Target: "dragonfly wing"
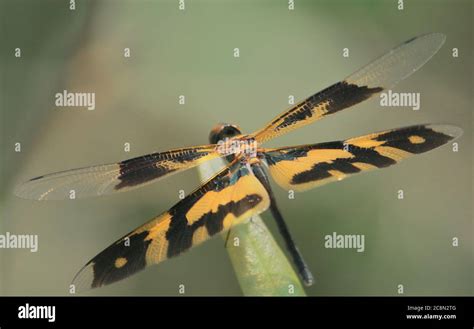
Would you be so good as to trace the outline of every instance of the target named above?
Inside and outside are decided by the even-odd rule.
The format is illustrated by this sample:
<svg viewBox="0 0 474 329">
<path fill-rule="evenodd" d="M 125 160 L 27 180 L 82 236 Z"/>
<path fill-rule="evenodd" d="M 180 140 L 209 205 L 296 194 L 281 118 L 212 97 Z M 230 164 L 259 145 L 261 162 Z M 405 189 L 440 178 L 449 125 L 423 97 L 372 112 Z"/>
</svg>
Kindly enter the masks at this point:
<svg viewBox="0 0 474 329">
<path fill-rule="evenodd" d="M 343 141 L 339 141 L 274 149 L 267 151 L 263 150 L 268 167 L 272 176 L 279 185 L 288 190 L 304 191 L 331 182 L 341 180 L 354 174 L 380 168 L 384 168 L 393 165 L 410 156 L 426 152 L 443 145 L 461 135 L 462 129 L 453 126 L 443 125 L 418 125 L 375 133 Z"/>
<path fill-rule="evenodd" d="M 107 248 L 91 260 L 76 276 L 73 282 L 78 288 L 96 288 L 123 279 L 148 266 L 177 255 L 209 239 L 218 233 L 226 231 L 233 225 L 238 224 L 254 215 L 261 213 L 269 207 L 269 197 L 265 189 L 249 169 L 237 161 L 225 168 L 166 212 L 126 235 Z"/>
<path fill-rule="evenodd" d="M 392 87 L 401 80 L 406 78 L 422 66 L 438 51 L 445 41 L 445 35 L 437 33 L 431 33 L 414 38 L 407 41 L 380 57 L 345 79 L 311 96 L 277 117 L 262 129 L 253 134 L 258 143 L 262 143 L 314 122 L 324 117 L 355 105 L 383 91 Z"/>
<path fill-rule="evenodd" d="M 215 151 L 215 145 L 206 145 L 172 150 L 151 154 L 123 161 L 119 163 L 101 165 L 64 171 L 37 177 L 23 183 L 16 188 L 15 194 L 20 197 L 28 199 L 45 200 L 55 200 L 96 196 L 129 190 L 140 187 L 164 177 L 193 167 L 201 163 L 222 156 Z"/>
</svg>

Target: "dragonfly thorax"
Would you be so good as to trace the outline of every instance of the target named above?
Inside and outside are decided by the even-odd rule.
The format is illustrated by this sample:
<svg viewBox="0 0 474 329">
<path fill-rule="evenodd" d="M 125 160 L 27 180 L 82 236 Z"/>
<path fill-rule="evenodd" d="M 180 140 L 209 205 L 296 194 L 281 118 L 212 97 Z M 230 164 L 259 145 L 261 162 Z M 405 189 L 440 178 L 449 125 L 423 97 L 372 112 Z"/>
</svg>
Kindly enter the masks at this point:
<svg viewBox="0 0 474 329">
<path fill-rule="evenodd" d="M 242 135 L 240 128 L 237 125 L 222 123 L 215 126 L 211 131 L 209 136 L 209 140 L 212 144 L 216 144 L 216 151 L 220 154 L 226 157 L 228 161 L 232 161 L 236 155 L 243 159 L 247 159 L 256 157 L 257 151 L 257 143 L 254 138 L 250 138 L 246 135 Z"/>
<path fill-rule="evenodd" d="M 224 123 L 221 123 L 213 127 L 209 135 L 209 140 L 211 144 L 216 144 L 220 141 L 241 135 L 242 134 L 240 128 L 236 125 Z"/>
</svg>

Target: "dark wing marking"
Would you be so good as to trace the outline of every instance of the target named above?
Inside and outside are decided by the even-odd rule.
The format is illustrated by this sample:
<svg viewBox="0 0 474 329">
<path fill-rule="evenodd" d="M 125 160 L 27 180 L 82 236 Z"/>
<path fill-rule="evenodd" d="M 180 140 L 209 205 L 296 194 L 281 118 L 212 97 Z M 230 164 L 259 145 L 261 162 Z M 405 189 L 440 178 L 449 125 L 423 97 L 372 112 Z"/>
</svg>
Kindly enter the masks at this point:
<svg viewBox="0 0 474 329">
<path fill-rule="evenodd" d="M 221 156 L 215 150 L 215 145 L 205 145 L 178 149 L 151 154 L 127 160 L 114 164 L 108 164 L 69 170 L 37 177 L 25 182 L 17 187 L 15 191 L 16 195 L 23 198 L 41 200 L 55 200 L 62 199 L 90 197 L 130 190 L 155 181 L 161 178 L 193 167 L 201 163 Z"/>
<path fill-rule="evenodd" d="M 380 57 L 345 79 L 311 96 L 277 117 L 265 127 L 252 135 L 260 144 L 269 140 L 314 122 L 330 114 L 335 113 L 359 103 L 386 89 L 390 88 L 413 73 L 422 66 L 438 51 L 445 41 L 445 35 L 437 33 L 433 33 L 413 38 Z"/>
<path fill-rule="evenodd" d="M 462 129 L 453 126 L 443 125 L 419 125 L 376 133 L 347 140 L 269 150 L 262 150 L 271 174 L 279 185 L 288 190 L 303 191 L 316 187 L 329 182 L 340 180 L 354 174 L 374 169 L 388 167 L 412 155 L 426 152 L 445 144 L 455 138 L 461 135 Z"/>
<path fill-rule="evenodd" d="M 248 166 L 242 166 L 237 159 L 235 162 L 224 169 L 166 212 L 126 235 L 107 248 L 86 264 L 76 276 L 73 282 L 79 288 L 96 288 L 125 278 L 149 265 L 156 264 L 171 257 L 176 256 L 210 238 L 217 233 L 225 231 L 231 227 L 269 208 L 269 197 L 265 189 L 254 175 L 249 171 Z"/>
</svg>

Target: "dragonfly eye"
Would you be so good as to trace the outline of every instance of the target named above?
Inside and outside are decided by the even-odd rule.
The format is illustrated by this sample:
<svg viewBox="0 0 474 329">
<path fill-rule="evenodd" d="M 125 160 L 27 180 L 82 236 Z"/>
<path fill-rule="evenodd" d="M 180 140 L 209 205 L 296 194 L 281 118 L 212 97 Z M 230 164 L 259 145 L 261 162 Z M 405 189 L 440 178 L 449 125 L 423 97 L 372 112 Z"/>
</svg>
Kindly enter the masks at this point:
<svg viewBox="0 0 474 329">
<path fill-rule="evenodd" d="M 223 123 L 225 124 L 220 124 L 216 126 L 212 129 L 210 133 L 209 138 L 210 143 L 214 144 L 218 143 L 218 141 L 233 137 L 241 134 L 241 132 L 238 126 L 230 124 L 227 124 Z"/>
</svg>

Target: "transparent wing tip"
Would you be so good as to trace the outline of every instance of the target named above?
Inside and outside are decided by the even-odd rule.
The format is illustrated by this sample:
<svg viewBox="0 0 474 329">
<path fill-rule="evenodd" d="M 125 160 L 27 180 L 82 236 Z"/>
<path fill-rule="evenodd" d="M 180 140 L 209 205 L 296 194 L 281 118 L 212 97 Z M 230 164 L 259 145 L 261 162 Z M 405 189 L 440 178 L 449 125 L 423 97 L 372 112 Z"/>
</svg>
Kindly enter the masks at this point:
<svg viewBox="0 0 474 329">
<path fill-rule="evenodd" d="M 76 274 L 71 283 L 71 286 L 74 286 L 75 293 L 82 293 L 86 291 L 91 290 L 93 287 L 92 283 L 93 283 L 94 274 L 93 269 L 93 263 L 89 263 L 86 265 Z"/>
<path fill-rule="evenodd" d="M 429 33 L 409 39 L 382 56 L 375 60 L 345 79 L 347 82 L 355 84 L 359 86 L 377 87 L 388 89 L 392 87 L 415 72 L 431 59 L 439 50 L 446 40 L 446 36 L 441 33 Z"/>
<path fill-rule="evenodd" d="M 45 186 L 43 180 L 41 180 L 42 176 L 41 176 L 18 184 L 13 190 L 13 194 L 20 198 L 28 200 L 35 200 L 39 201 L 50 200 L 61 200 L 68 199 L 68 195 L 67 192 L 61 193 L 59 195 L 55 189 L 49 186 Z"/>
<path fill-rule="evenodd" d="M 406 41 L 404 44 L 407 44 L 415 41 L 416 40 L 421 40 L 423 39 L 428 41 L 429 40 L 434 44 L 438 44 L 440 48 L 444 43 L 446 39 L 446 35 L 442 33 L 436 32 L 431 32 L 414 37 Z"/>
<path fill-rule="evenodd" d="M 39 200 L 39 196 L 38 196 L 32 192 L 30 186 L 30 182 L 40 178 L 42 177 L 37 177 L 39 178 L 34 178 L 30 180 L 23 182 L 20 183 L 16 185 L 13 191 L 13 194 L 18 197 L 23 199 L 38 200 Z"/>
<path fill-rule="evenodd" d="M 426 63 L 430 58 L 436 54 L 446 41 L 446 35 L 442 33 L 434 32 L 435 33 L 430 33 L 418 36 L 412 39 L 411 42 L 419 43 L 419 46 L 418 46 L 420 53 L 425 53 L 427 57 L 425 61 Z M 409 41 L 405 43 L 410 43 Z M 422 65 L 425 63 L 421 64 Z"/>
<path fill-rule="evenodd" d="M 429 128 L 435 131 L 451 137 L 452 139 L 456 139 L 462 136 L 463 132 L 463 129 L 457 126 L 444 124 L 433 124 L 431 125 L 427 125 L 427 128 Z"/>
</svg>

